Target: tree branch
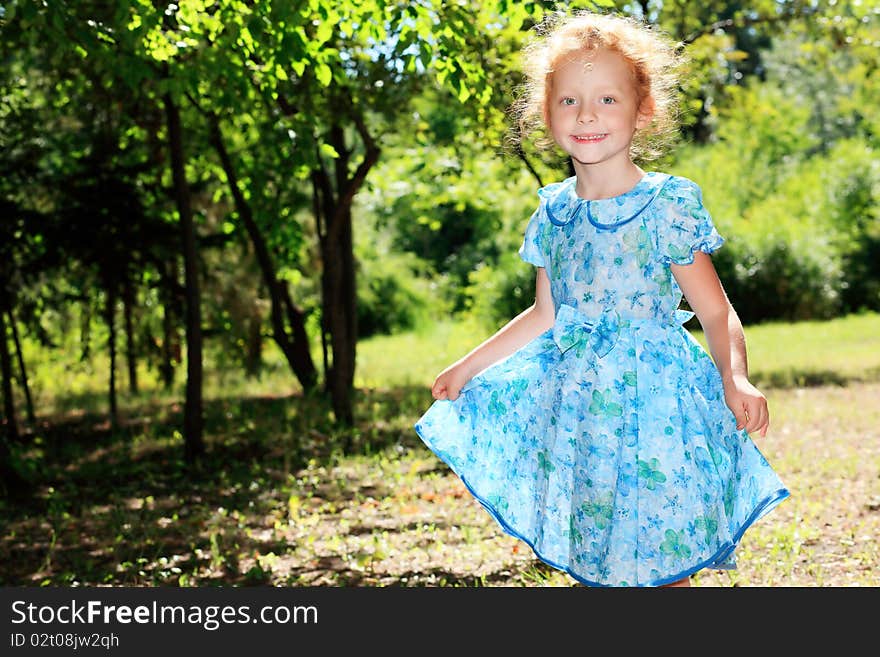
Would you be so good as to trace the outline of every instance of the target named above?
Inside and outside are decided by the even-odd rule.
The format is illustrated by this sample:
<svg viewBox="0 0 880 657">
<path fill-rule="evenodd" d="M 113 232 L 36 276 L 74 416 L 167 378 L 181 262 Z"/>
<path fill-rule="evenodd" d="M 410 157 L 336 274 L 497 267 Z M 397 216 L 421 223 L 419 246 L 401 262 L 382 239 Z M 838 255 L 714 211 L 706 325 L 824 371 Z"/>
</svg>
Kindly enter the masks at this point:
<svg viewBox="0 0 880 657">
<path fill-rule="evenodd" d="M 732 18 L 714 22 L 684 38 L 681 43 L 681 47 L 689 45 L 704 35 L 710 34 L 719 29 L 724 30 L 735 28 L 742 28 L 759 24 L 770 24 L 784 22 L 801 18 L 807 18 L 819 12 L 818 8 L 812 9 L 808 7 L 799 7 L 800 12 L 793 10 L 783 14 L 768 16 L 759 16 L 751 17 L 745 16 L 738 19 Z"/>
<path fill-rule="evenodd" d="M 371 135 L 365 122 L 363 114 L 358 108 L 350 94 L 345 90 L 349 116 L 353 121 L 365 147 L 365 152 L 362 160 L 352 176 L 346 182 L 343 188 L 339 190 L 339 196 L 336 200 L 336 205 L 333 220 L 328 227 L 328 240 L 334 240 L 338 237 L 341 215 L 352 203 L 355 195 L 363 184 L 370 169 L 375 165 L 379 158 L 381 150 Z"/>
<path fill-rule="evenodd" d="M 544 184 L 540 175 L 533 166 L 524 151 L 521 144 L 517 143 L 515 147 L 515 153 L 523 162 L 529 171 L 537 181 L 539 187 L 543 187 Z"/>
</svg>

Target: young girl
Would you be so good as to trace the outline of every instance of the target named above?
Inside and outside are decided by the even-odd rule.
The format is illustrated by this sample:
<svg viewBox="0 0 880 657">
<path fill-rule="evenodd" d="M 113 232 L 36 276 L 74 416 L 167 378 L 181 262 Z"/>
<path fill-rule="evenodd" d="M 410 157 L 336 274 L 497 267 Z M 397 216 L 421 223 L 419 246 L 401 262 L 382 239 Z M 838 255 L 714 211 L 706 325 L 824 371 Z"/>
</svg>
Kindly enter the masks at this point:
<svg viewBox="0 0 880 657">
<path fill-rule="evenodd" d="M 790 494 L 749 437 L 750 432 L 765 435 L 770 421 L 765 397 L 749 382 L 743 328 L 721 285 L 709 255 L 724 243 L 702 202 L 700 187 L 689 179 L 640 169 L 632 158 L 671 127 L 677 63 L 674 45 L 656 31 L 627 18 L 582 12 L 556 19 L 526 51 L 529 91 L 521 108 L 524 123 L 535 117 L 571 160 L 576 176 L 538 189 L 539 205 L 529 220 L 519 255 L 537 267 L 536 302 L 488 339 L 438 375 L 431 388 L 435 401 L 414 426 L 419 436 L 453 470 L 505 531 L 529 544 L 539 558 L 585 584 L 601 586 L 688 586 L 690 575 L 704 568 L 735 568 L 735 549 L 746 529 Z M 695 314 L 703 327 L 712 358 L 681 325 Z M 677 310 L 683 294 L 694 313 Z"/>
</svg>

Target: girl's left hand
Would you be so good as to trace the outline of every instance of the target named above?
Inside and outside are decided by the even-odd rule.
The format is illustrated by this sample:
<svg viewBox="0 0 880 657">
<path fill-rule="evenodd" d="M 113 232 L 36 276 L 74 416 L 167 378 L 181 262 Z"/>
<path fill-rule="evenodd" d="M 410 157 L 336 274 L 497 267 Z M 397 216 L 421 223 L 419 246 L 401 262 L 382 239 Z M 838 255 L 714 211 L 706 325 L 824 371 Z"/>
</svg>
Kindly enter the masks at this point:
<svg viewBox="0 0 880 657">
<path fill-rule="evenodd" d="M 740 375 L 734 375 L 731 379 L 725 380 L 724 385 L 725 401 L 736 417 L 737 423 L 737 429 L 744 429 L 749 433 L 759 432 L 764 438 L 769 427 L 769 413 L 767 401 L 764 395 L 748 381 L 747 377 Z"/>
</svg>

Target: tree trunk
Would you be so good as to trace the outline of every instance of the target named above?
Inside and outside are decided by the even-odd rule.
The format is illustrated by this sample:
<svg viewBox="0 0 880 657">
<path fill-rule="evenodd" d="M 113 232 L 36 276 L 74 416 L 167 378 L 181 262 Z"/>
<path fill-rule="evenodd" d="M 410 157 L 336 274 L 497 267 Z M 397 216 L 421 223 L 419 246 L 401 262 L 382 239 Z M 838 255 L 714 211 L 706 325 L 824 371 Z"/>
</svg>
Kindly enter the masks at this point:
<svg viewBox="0 0 880 657">
<path fill-rule="evenodd" d="M 34 407 L 29 387 L 29 383 L 20 341 L 12 309 L 12 304 L 7 302 L 7 312 L 13 338 L 19 370 L 19 375 L 22 388 L 24 392 L 28 419 L 31 424 L 35 424 L 36 420 Z"/>
<path fill-rule="evenodd" d="M 4 415 L 0 422 L 0 494 L 12 498 L 24 495 L 29 487 L 27 480 L 17 471 L 12 453 L 12 444 L 18 441 L 19 437 L 17 424 L 15 418 L 13 393 L 11 380 L 12 376 L 12 366 L 8 346 L 7 333 L 4 316 L 7 309 L 0 302 L 0 375 L 2 375 L 2 386 L 4 402 Z M 4 297 L 9 299 L 4 289 Z"/>
<path fill-rule="evenodd" d="M 80 358 L 80 362 L 84 362 L 89 359 L 91 352 L 91 333 L 92 299 L 86 294 L 81 304 L 82 312 L 80 319 L 80 345 L 81 349 Z"/>
<path fill-rule="evenodd" d="M 108 337 L 108 346 L 110 361 L 109 392 L 110 418 L 112 427 L 118 427 L 118 409 L 116 391 L 116 341 L 115 310 L 116 296 L 114 287 L 114 283 L 109 280 L 113 277 L 107 276 L 106 293 L 105 321 L 108 327 L 109 332 Z"/>
<path fill-rule="evenodd" d="M 347 224 L 339 227 L 339 240 L 327 243 L 322 255 L 325 273 L 323 291 L 323 315 L 332 355 L 332 363 L 328 372 L 326 386 L 331 396 L 334 413 L 338 422 L 350 426 L 354 423 L 353 405 L 352 400 L 357 337 L 352 286 L 354 282 L 354 260 L 351 248 L 351 214 L 350 210 L 336 213 L 335 221 L 341 221 Z"/>
<path fill-rule="evenodd" d="M 186 177 L 179 108 L 168 93 L 164 98 L 168 128 L 172 170 L 177 208 L 180 218 L 183 248 L 185 279 L 185 316 L 187 355 L 187 376 L 184 418 L 185 460 L 191 464 L 197 461 L 205 451 L 203 437 L 202 374 L 202 337 L 196 237 L 191 205 L 189 188 Z"/>
<path fill-rule="evenodd" d="M 134 304 L 135 304 L 134 293 L 130 274 L 126 272 L 123 283 L 123 297 L 124 325 L 126 336 L 126 354 L 128 367 L 129 385 L 130 392 L 137 394 L 138 390 L 136 350 L 133 328 L 133 321 L 132 317 Z"/>
<path fill-rule="evenodd" d="M 175 361 L 174 354 L 178 340 L 173 321 L 174 296 L 175 280 L 173 272 L 174 267 L 163 261 L 160 268 L 161 275 L 160 292 L 162 297 L 163 315 L 162 319 L 163 335 L 161 354 L 160 372 L 165 390 L 170 390 L 173 386 L 175 366 L 175 362 L 179 363 L 179 358 Z"/>
<path fill-rule="evenodd" d="M 324 178 L 318 171 L 314 171 L 312 176 L 313 188 L 312 204 L 316 225 L 316 232 L 319 238 L 320 253 L 323 261 L 324 253 L 324 234 L 323 207 L 320 181 Z M 327 339 L 329 332 L 327 320 L 323 308 L 324 291 L 327 287 L 327 275 L 326 268 L 322 266 L 320 279 L 322 294 L 322 311 L 320 319 L 320 335 L 323 371 L 325 375 L 325 390 L 330 371 L 329 356 L 329 345 Z"/>
<path fill-rule="evenodd" d="M 0 440 L 4 444 L 0 449 L 5 449 L 8 453 L 7 439 L 9 443 L 17 441 L 19 436 L 15 413 L 15 408 L 12 384 L 12 367 L 8 344 L 6 324 L 4 316 L 6 309 L 0 307 L 0 373 L 2 373 L 2 383 L 4 410 L 3 427 L 3 435 Z M 0 466 L 7 464 L 11 465 L 10 460 L 2 461 L 6 455 L 0 453 Z"/>
<path fill-rule="evenodd" d="M 10 446 L 11 439 L 6 436 L 8 435 L 0 431 L 0 495 L 11 497 L 18 497 L 23 495 L 27 490 L 29 486 L 27 480 L 19 474 L 15 467 Z"/>
<path fill-rule="evenodd" d="M 316 152 L 316 163 L 312 170 L 313 208 L 322 262 L 321 285 L 322 289 L 321 343 L 326 378 L 325 389 L 330 393 L 337 422 L 352 425 L 354 417 L 352 402 L 357 337 L 355 272 L 352 245 L 351 205 L 368 173 L 379 159 L 380 150 L 368 129 L 362 110 L 344 89 L 332 88 L 331 92 L 337 93 L 336 106 L 340 108 L 340 119 L 347 116 L 353 123 L 363 145 L 363 158 L 354 171 L 349 173 L 351 150 L 346 148 L 344 130 L 340 124 L 331 125 L 329 132 L 329 141 L 338 155 L 335 161 L 335 189 L 323 164 L 320 152 Z M 288 115 L 297 112 L 297 107 L 279 93 L 276 100 L 281 110 Z M 332 358 L 328 358 L 328 351 L 332 352 Z"/>
<path fill-rule="evenodd" d="M 349 176 L 349 160 L 351 151 L 346 147 L 344 131 L 340 125 L 334 125 L 329 132 L 329 141 L 339 155 L 335 160 L 335 195 L 327 172 L 320 166 L 313 172 L 314 200 L 322 260 L 322 344 L 329 345 L 333 357 L 327 369 L 326 388 L 330 394 L 337 423 L 350 426 L 354 423 L 353 400 L 357 337 L 356 306 L 356 292 L 351 207 L 355 196 L 373 165 L 378 161 L 379 151 L 368 132 L 361 116 L 353 109 L 355 122 L 367 150 L 353 175 Z"/>
<path fill-rule="evenodd" d="M 17 498 L 28 492 L 29 484 L 16 468 L 16 461 L 13 454 L 14 445 L 20 438 L 18 425 L 16 419 L 14 394 L 12 381 L 13 375 L 13 367 L 10 353 L 6 320 L 8 315 L 17 348 L 21 352 L 13 317 L 9 278 L 9 272 L 15 265 L 8 255 L 13 250 L 4 248 L 4 262 L 0 263 L 0 302 L 0 388 L 3 399 L 3 412 L 0 416 L 0 497 Z M 27 378 L 22 373 L 22 381 L 26 391 Z"/>
<path fill-rule="evenodd" d="M 317 373 L 312 360 L 305 324 L 304 313 L 292 303 L 286 284 L 278 280 L 272 257 L 265 239 L 254 219 L 251 208 L 240 189 L 236 172 L 226 148 L 218 121 L 214 117 L 211 122 L 211 141 L 220 159 L 239 215 L 250 237 L 270 298 L 270 313 L 274 339 L 284 354 L 293 372 L 306 393 L 317 387 Z"/>
</svg>

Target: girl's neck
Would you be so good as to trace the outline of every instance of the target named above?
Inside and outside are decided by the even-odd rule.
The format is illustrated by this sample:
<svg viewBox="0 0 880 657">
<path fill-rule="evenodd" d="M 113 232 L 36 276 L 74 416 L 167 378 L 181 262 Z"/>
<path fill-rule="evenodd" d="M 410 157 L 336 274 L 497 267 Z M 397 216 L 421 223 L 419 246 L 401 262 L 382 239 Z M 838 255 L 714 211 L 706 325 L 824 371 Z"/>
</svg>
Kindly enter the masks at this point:
<svg viewBox="0 0 880 657">
<path fill-rule="evenodd" d="M 632 189 L 646 173 L 631 161 L 627 161 L 619 164 L 615 162 L 605 162 L 598 164 L 586 164 L 575 161 L 574 166 L 577 179 L 575 189 L 577 195 L 582 199 L 597 200 L 618 196 Z"/>
</svg>

